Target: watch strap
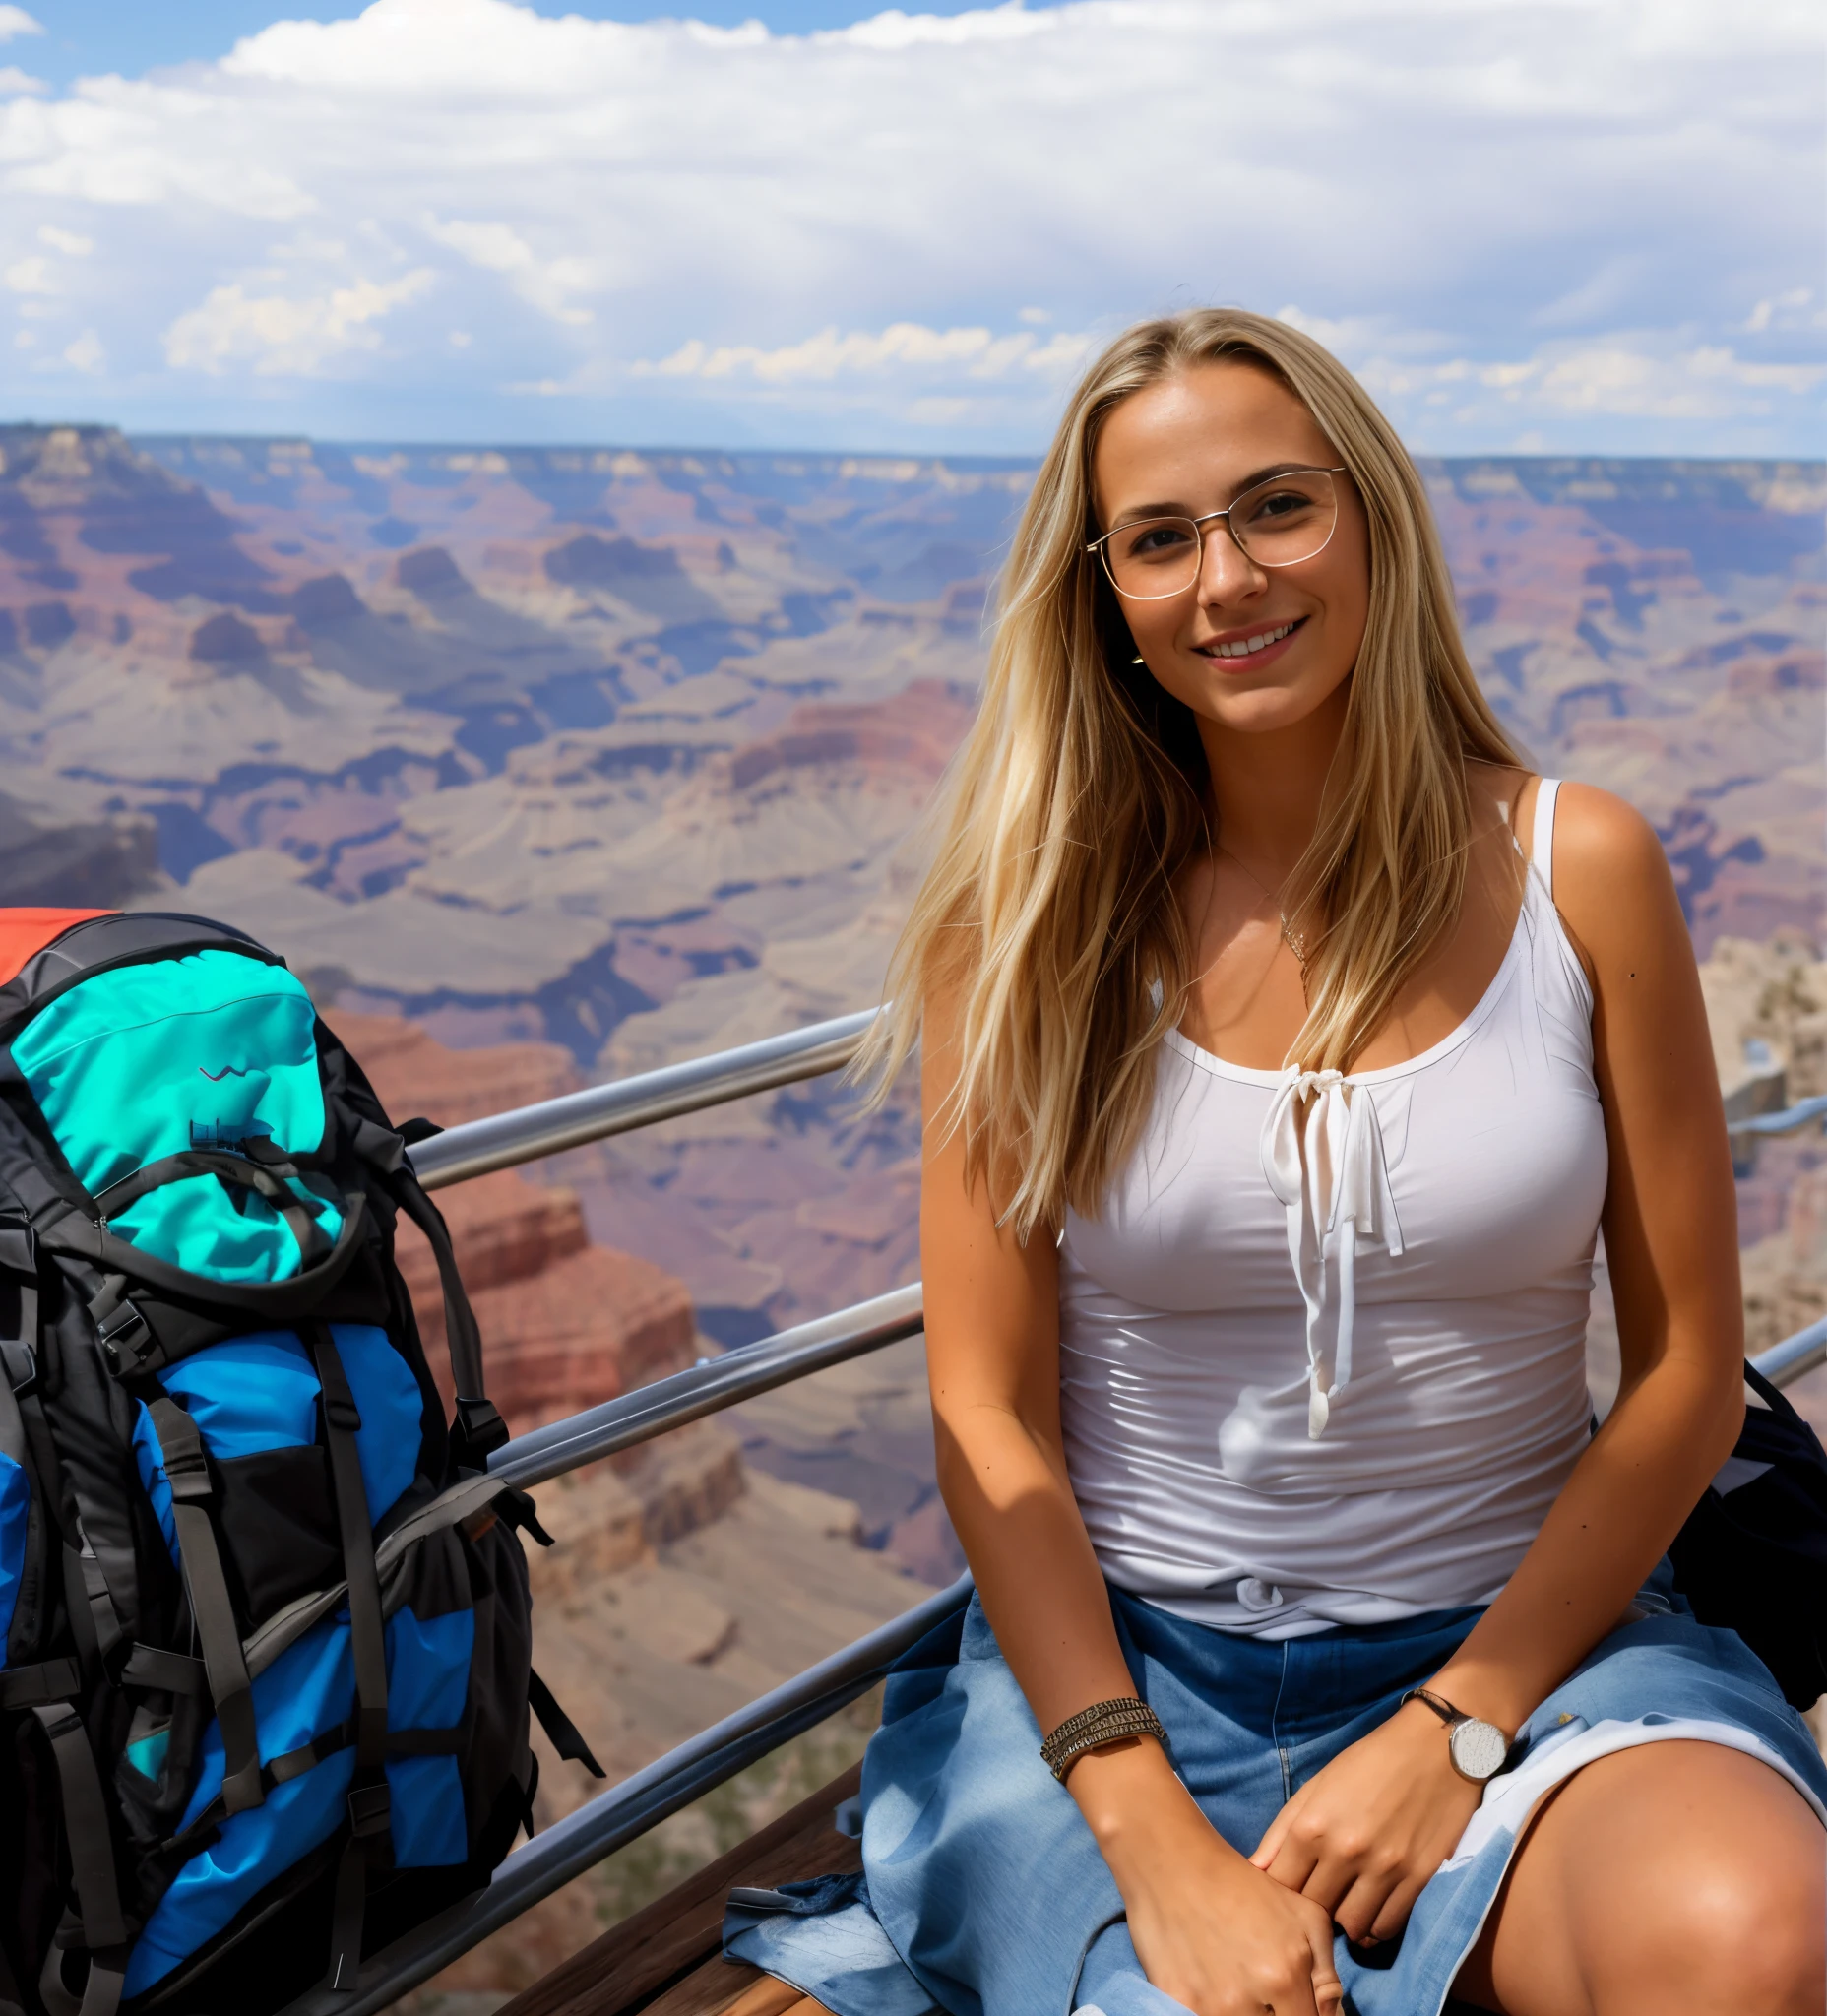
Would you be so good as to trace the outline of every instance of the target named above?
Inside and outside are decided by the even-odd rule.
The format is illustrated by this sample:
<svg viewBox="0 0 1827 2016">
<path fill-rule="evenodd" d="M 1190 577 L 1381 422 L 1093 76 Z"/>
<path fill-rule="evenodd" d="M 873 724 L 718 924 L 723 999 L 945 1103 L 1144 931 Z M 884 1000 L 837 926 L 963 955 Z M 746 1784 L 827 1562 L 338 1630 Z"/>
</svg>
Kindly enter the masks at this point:
<svg viewBox="0 0 1827 2016">
<path fill-rule="evenodd" d="M 1411 1700 L 1418 1700 L 1428 1707 L 1449 1730 L 1474 1718 L 1425 1688 L 1417 1687 L 1408 1689 L 1397 1706 L 1404 1706 Z"/>
</svg>

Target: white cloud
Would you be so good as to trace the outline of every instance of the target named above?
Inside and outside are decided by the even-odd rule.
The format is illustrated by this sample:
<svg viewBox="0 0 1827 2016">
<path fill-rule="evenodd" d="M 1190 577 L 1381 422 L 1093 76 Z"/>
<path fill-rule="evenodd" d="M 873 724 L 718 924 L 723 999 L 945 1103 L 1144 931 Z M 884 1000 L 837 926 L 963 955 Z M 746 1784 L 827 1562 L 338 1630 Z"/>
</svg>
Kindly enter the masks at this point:
<svg viewBox="0 0 1827 2016">
<path fill-rule="evenodd" d="M 1728 345 L 1682 343 L 1656 332 L 1625 332 L 1599 342 L 1552 342 L 1520 358 L 1480 360 L 1462 356 L 1433 360 L 1346 353 L 1370 391 L 1427 446 L 1437 446 L 1444 427 L 1482 426 L 1491 440 L 1546 442 L 1541 422 L 1557 429 L 1556 444 L 1564 448 L 1566 423 L 1603 420 L 1682 424 L 1766 420 L 1806 400 L 1827 377 L 1827 362 L 1773 363 L 1744 357 Z M 1526 417 L 1539 423 L 1520 436 L 1509 430 Z"/>
<path fill-rule="evenodd" d="M 94 251 L 94 240 L 88 236 L 70 231 L 53 224 L 39 224 L 36 235 L 39 241 L 70 257 L 87 257 Z"/>
<path fill-rule="evenodd" d="M 1758 301 L 1740 328 L 1744 334 L 1763 334 L 1774 330 L 1787 332 L 1805 330 L 1815 332 L 1827 330 L 1827 305 L 1817 301 L 1813 289 L 1807 286 L 1797 286 Z"/>
<path fill-rule="evenodd" d="M 49 87 L 45 82 L 13 65 L 0 65 L 0 97 L 25 94 L 41 95 L 48 93 Z"/>
<path fill-rule="evenodd" d="M 589 261 L 565 257 L 540 261 L 530 244 L 509 224 L 497 221 L 453 220 L 441 222 L 434 215 L 425 219 L 425 230 L 434 240 L 457 251 L 473 267 L 508 277 L 521 296 L 560 323 L 581 327 L 594 319 L 592 310 L 572 304 L 569 295 L 593 284 Z"/>
<path fill-rule="evenodd" d="M 22 35 L 45 33 L 42 25 L 27 12 L 16 5 L 0 5 L 0 44 Z"/>
<path fill-rule="evenodd" d="M 1805 375 L 1820 349 L 1817 195 L 1822 169 L 1824 26 L 1816 0 L 1724 10 L 1713 0 L 1301 0 L 1297 32 L 1269 0 L 1075 0 L 1042 9 L 1009 3 L 942 19 L 906 9 L 816 35 L 546 16 L 505 0 L 349 0 L 349 20 L 277 22 L 219 61 L 0 101 L 0 276 L 67 247 L 39 230 L 94 239 L 94 260 L 20 296 L 94 327 L 129 420 L 167 425 L 205 372 L 217 424 L 243 424 L 276 378 L 300 381 L 288 425 L 349 425 L 351 386 L 374 434 L 409 395 L 415 428 L 510 433 L 536 387 L 549 433 L 883 443 L 910 425 L 971 447 L 1033 446 L 1086 348 L 1137 315 L 1218 298 L 1286 311 L 1382 383 L 1398 418 L 1443 446 L 1493 447 L 1536 425 L 1553 441 L 1701 452 L 1813 446 L 1820 426 Z M 410 311 L 436 279 L 438 315 Z"/>
<path fill-rule="evenodd" d="M 996 337 L 987 327 L 936 330 L 913 323 L 898 323 L 876 334 L 854 332 L 841 336 L 834 327 L 794 344 L 770 349 L 745 345 L 713 346 L 695 337 L 662 360 L 637 362 L 631 367 L 635 375 L 713 380 L 746 376 L 765 384 L 825 383 L 861 374 L 938 370 L 975 379 L 999 379 L 1024 371 L 1061 380 L 1086 358 L 1093 339 L 1057 333 L 1043 342 L 1029 330 Z"/>
<path fill-rule="evenodd" d="M 57 290 L 51 277 L 50 261 L 42 255 L 32 255 L 11 263 L 0 274 L 0 279 L 10 291 L 20 294 L 51 294 Z"/>
<path fill-rule="evenodd" d="M 902 51 L 924 43 L 956 47 L 975 43 L 1015 41 L 1048 32 L 1056 25 L 1047 13 L 1026 14 L 1020 0 L 1006 0 L 1003 5 L 954 16 L 911 15 L 894 8 L 846 30 L 824 32 L 813 40 L 844 39 L 849 45 L 886 51 Z"/>
<path fill-rule="evenodd" d="M 328 363 L 352 351 L 378 349 L 382 338 L 376 325 L 400 306 L 425 293 L 434 282 L 430 270 L 420 268 L 389 283 L 360 280 L 318 296 L 247 295 L 239 284 L 219 285 L 202 303 L 176 318 L 164 333 L 165 361 L 175 369 L 199 369 L 218 376 L 236 362 L 248 362 L 259 375 L 318 376 Z"/>
<path fill-rule="evenodd" d="M 86 330 L 62 350 L 63 360 L 76 369 L 88 375 L 98 375 L 106 362 L 105 350 L 96 333 L 93 330 Z"/>
</svg>

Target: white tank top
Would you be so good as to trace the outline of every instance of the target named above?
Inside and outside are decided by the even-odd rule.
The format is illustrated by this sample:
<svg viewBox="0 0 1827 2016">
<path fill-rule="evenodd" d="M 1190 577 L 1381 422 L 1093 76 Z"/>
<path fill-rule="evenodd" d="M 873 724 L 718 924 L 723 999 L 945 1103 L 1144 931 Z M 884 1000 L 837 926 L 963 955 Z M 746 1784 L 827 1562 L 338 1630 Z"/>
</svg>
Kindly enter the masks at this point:
<svg viewBox="0 0 1827 2016">
<path fill-rule="evenodd" d="M 1492 1600 L 1515 1569 L 1589 1438 L 1584 1347 L 1597 1228 L 1607 1180 L 1607 1142 L 1593 1071 L 1592 992 L 1551 902 L 1554 781 L 1542 781 L 1524 898 L 1512 942 L 1485 994 L 1462 1026 L 1418 1057 L 1379 1070 L 1302 1075 L 1231 1065 L 1171 1031 L 1161 1051 L 1153 1112 L 1096 1221 L 1069 1213 L 1059 1248 L 1064 1448 L 1077 1500 L 1103 1570 L 1114 1584 L 1191 1620 L 1273 1638 Z"/>
</svg>

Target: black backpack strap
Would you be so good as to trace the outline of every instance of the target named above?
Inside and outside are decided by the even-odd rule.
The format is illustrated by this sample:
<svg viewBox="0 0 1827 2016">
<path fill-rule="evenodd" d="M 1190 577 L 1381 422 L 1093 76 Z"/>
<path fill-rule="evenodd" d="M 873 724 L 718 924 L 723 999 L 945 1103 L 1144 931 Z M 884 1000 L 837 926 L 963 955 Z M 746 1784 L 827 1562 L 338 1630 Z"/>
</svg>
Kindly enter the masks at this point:
<svg viewBox="0 0 1827 2016">
<path fill-rule="evenodd" d="M 183 1303 L 229 1310 L 237 1326 L 289 1327 L 312 1316 L 365 1245 L 368 1226 L 366 1197 L 358 1192 L 349 1196 L 341 1230 L 326 1259 L 293 1276 L 275 1282 L 220 1281 L 189 1272 L 139 1249 L 67 1206 L 38 1231 L 39 1246 L 83 1259 L 105 1274 L 118 1275 Z M 117 1341 L 114 1352 L 103 1352 L 112 1372 L 136 1372 L 164 1362 L 161 1352 L 150 1346 L 127 1354 Z"/>
<path fill-rule="evenodd" d="M 0 1339 L 0 1450 L 36 1480 L 29 1495 L 27 1539 L 12 1630 L 34 1640 L 44 1625 L 51 1606 L 50 1564 L 56 1549 L 55 1526 L 62 1509 L 60 1470 L 37 1397 L 39 1295 L 35 1271 L 35 1245 L 29 1228 L 0 1226 L 0 1262 L 16 1270 L 18 1302 L 18 1337 Z M 4 1665 L 8 1649 L 7 1634 L 0 1634 L 0 1665 Z"/>
<path fill-rule="evenodd" d="M 261 1161 L 224 1149 L 192 1148 L 152 1162 L 95 1194 L 95 1205 L 103 1220 L 118 1217 L 145 1195 L 172 1183 L 212 1174 L 226 1187 L 252 1190 L 270 1204 L 291 1229 L 306 1268 L 328 1256 L 333 1244 L 305 1203 L 284 1178 L 298 1173 L 289 1161 Z"/>
<path fill-rule="evenodd" d="M 26 2016 L 24 1999 L 8 1960 L 4 1946 L 0 1944 L 0 2016 Z"/>
<path fill-rule="evenodd" d="M 99 1558 L 90 1541 L 79 1529 L 78 1545 L 65 1547 L 67 1601 L 80 1648 L 93 1652 L 94 1663 L 103 1672 L 110 1671 L 126 1635 L 113 1602 Z M 85 1616 L 90 1627 L 84 1630 Z"/>
<path fill-rule="evenodd" d="M 444 1219 L 414 1176 L 402 1166 L 386 1176 L 391 1195 L 425 1236 L 438 1266 L 445 1309 L 447 1341 L 456 1391 L 454 1456 L 459 1468 L 481 1469 L 489 1452 L 509 1440 L 508 1428 L 494 1406 L 486 1399 L 480 1334 L 458 1269 Z"/>
<path fill-rule="evenodd" d="M 347 1799 L 350 1833 L 337 1873 L 328 1986 L 335 1991 L 353 1991 L 359 1969 L 368 1873 L 391 1831 L 391 1803 L 385 1764 L 388 1747 L 388 1694 L 383 1616 L 373 1531 L 355 1437 L 362 1422 L 329 1325 L 314 1323 L 305 1327 L 322 1390 L 322 1408 L 347 1585 L 357 1707 L 354 1774 Z"/>
<path fill-rule="evenodd" d="M 207 1690 L 207 1668 L 204 1662 L 183 1654 L 135 1642 L 115 1677 L 117 1685 L 140 1686 L 181 1696 L 201 1695 Z"/>
<path fill-rule="evenodd" d="M 121 1998 L 128 1951 L 128 1933 L 121 1908 L 112 1843 L 100 1780 L 86 1729 L 72 1706 L 66 1701 L 32 1709 L 50 1745 L 57 1768 L 65 1831 L 81 1922 L 81 1943 L 90 1955 L 90 1976 L 80 2006 L 61 1984 L 61 1948 L 52 1947 L 40 1987 L 53 2016 L 62 2008 L 76 2008 L 82 2016 L 113 2016 Z"/>
<path fill-rule="evenodd" d="M 163 1394 L 149 1405 L 173 1498 L 173 1515 L 185 1581 L 224 1746 L 223 1802 L 229 1814 L 263 1803 L 256 1721 L 249 1676 L 219 1547 L 207 1507 L 215 1492 L 201 1433 L 191 1416 Z"/>
<path fill-rule="evenodd" d="M 584 1738 L 537 1672 L 529 1670 L 529 1703 L 557 1754 L 565 1760 L 580 1762 L 598 1780 L 606 1775 Z"/>
<path fill-rule="evenodd" d="M 32 1666 L 8 1669 L 0 1672 L 0 1710 L 24 1710 L 65 1700 L 80 1691 L 82 1682 L 81 1669 L 76 1659 L 66 1657 Z"/>
</svg>

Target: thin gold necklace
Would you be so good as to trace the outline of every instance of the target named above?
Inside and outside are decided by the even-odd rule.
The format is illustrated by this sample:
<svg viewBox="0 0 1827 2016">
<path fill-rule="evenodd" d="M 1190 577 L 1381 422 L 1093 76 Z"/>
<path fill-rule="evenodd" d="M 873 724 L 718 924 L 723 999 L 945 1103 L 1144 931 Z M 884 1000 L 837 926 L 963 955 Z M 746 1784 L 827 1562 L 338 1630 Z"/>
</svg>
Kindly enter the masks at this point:
<svg viewBox="0 0 1827 2016">
<path fill-rule="evenodd" d="M 1282 939 L 1296 959 L 1304 975 L 1310 956 L 1305 936 L 1293 929 L 1276 892 L 1272 892 L 1252 870 L 1230 850 L 1220 843 L 1214 843 L 1216 850 L 1231 859 L 1276 910 Z"/>
</svg>

